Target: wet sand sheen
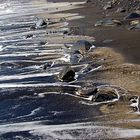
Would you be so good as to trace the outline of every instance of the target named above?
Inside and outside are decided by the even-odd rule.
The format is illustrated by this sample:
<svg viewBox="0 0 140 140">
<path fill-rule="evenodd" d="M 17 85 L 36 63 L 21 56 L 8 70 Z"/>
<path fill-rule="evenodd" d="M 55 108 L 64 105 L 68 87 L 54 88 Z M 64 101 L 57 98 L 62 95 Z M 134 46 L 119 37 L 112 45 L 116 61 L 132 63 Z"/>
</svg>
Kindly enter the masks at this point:
<svg viewBox="0 0 140 140">
<path fill-rule="evenodd" d="M 66 21 L 52 25 L 45 29 L 38 30 L 28 32 L 30 26 L 27 26 L 21 30 L 17 34 L 12 30 L 8 32 L 3 31 L 4 39 L 0 38 L 1 45 L 8 46 L 1 50 L 1 78 L 0 89 L 1 93 L 0 98 L 1 102 L 0 111 L 0 130 L 1 138 L 5 139 L 9 138 L 18 139 L 19 137 L 22 139 L 26 138 L 33 139 L 37 138 L 44 139 L 92 139 L 107 139 L 136 138 L 140 136 L 139 127 L 139 94 L 139 83 L 140 69 L 139 65 L 124 63 L 124 58 L 118 53 L 114 52 L 114 50 L 106 47 L 102 48 L 98 47 L 85 55 L 79 64 L 71 64 L 69 57 L 71 53 L 65 47 L 64 43 L 72 43 L 78 40 L 83 39 L 94 41 L 94 37 L 90 37 L 81 35 L 68 35 L 63 34 L 63 28 L 68 29 L 68 21 L 76 18 L 80 26 L 79 19 L 84 17 L 77 14 L 60 14 L 52 13 L 73 9 L 82 8 L 84 3 L 69 3 L 49 4 L 42 0 L 43 1 L 31 1 L 29 10 L 28 2 L 23 6 L 18 2 L 12 5 L 15 9 L 21 6 L 23 11 L 22 16 L 23 20 L 25 17 L 25 24 L 29 25 L 26 19 L 28 17 L 31 21 L 32 25 L 36 16 L 41 16 L 47 18 L 51 17 L 51 21 L 60 22 L 60 18 L 66 18 Z M 102 102 L 94 102 L 90 100 L 91 98 L 82 97 L 75 93 L 84 86 L 88 88 L 93 86 L 96 85 L 100 90 L 108 89 L 118 94 L 118 99 Z M 70 65 L 77 70 L 76 72 L 78 76 L 76 80 L 71 83 L 62 82 L 58 79 L 57 75 L 64 65 Z M 55 61 L 55 65 L 43 71 L 43 65 L 52 60 Z M 35 34 L 35 36 L 30 38 L 23 38 L 26 34 L 31 33 Z M 12 19 L 12 14 L 9 14 L 5 21 L 8 19 L 9 23 Z M 41 45 L 38 43 L 44 39 L 48 44 Z M 84 66 L 92 64 L 91 71 Z M 130 97 L 133 101 L 132 95 L 136 96 L 135 102 L 131 102 Z M 61 30 L 57 33 L 53 33 L 55 30 Z M 18 13 L 15 15 L 20 20 Z M 16 24 L 14 20 L 12 24 Z M 10 29 L 14 26 L 10 25 Z M 31 61 L 32 66 L 29 65 Z M 16 34 L 13 36 L 10 34 Z M 27 63 L 23 63 L 24 60 Z M 7 73 L 4 76 L 3 73 Z M 134 132 L 131 135 L 130 132 Z M 23 21 L 21 20 L 19 24 Z"/>
</svg>

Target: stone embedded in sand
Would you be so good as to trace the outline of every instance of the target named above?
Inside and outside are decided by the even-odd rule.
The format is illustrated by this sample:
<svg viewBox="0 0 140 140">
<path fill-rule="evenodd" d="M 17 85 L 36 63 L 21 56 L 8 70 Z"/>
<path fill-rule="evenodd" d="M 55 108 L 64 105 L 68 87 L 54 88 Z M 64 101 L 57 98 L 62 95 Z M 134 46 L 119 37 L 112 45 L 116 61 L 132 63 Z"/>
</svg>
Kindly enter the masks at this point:
<svg viewBox="0 0 140 140">
<path fill-rule="evenodd" d="M 33 34 L 29 34 L 25 36 L 26 39 L 34 37 L 33 36 Z"/>
<path fill-rule="evenodd" d="M 47 27 L 47 22 L 43 19 L 41 18 L 40 20 L 39 18 L 35 24 L 36 28 L 43 28 Z"/>
<path fill-rule="evenodd" d="M 94 99 L 95 102 L 100 102 L 109 101 L 114 99 L 118 99 L 118 95 L 114 92 L 113 91 L 109 91 L 99 90 L 95 96 Z"/>
<path fill-rule="evenodd" d="M 111 2 L 109 2 L 102 8 L 105 10 L 113 8 L 113 6 Z"/>
<path fill-rule="evenodd" d="M 92 48 L 95 48 L 94 44 L 93 46 L 92 43 L 88 42 L 90 41 L 84 40 L 79 40 L 75 43 L 71 44 L 65 44 L 65 47 L 71 49 L 73 51 L 77 50 L 78 51 L 81 53 L 90 51 Z"/>
<path fill-rule="evenodd" d="M 69 33 L 67 30 L 63 32 L 64 35 Z"/>
<path fill-rule="evenodd" d="M 74 80 L 75 80 L 75 72 L 70 66 L 66 66 L 66 68 L 65 66 L 59 74 L 59 79 L 63 81 L 64 82 L 70 82 Z"/>
<path fill-rule="evenodd" d="M 116 12 L 118 13 L 122 13 L 126 12 L 126 9 L 121 7 L 119 7 Z"/>
<path fill-rule="evenodd" d="M 88 88 L 90 87 L 85 87 L 79 90 L 78 92 L 79 96 L 86 97 L 88 97 L 96 94 L 98 90 L 96 86 L 91 86 L 93 87 Z"/>
<path fill-rule="evenodd" d="M 136 13 L 137 12 L 133 12 L 129 14 L 123 19 L 129 19 L 140 18 L 140 14 Z"/>
<path fill-rule="evenodd" d="M 52 67 L 54 64 L 54 62 L 50 61 L 46 63 L 43 65 L 43 70 L 47 70 L 45 69 Z"/>
<path fill-rule="evenodd" d="M 97 21 L 95 24 L 95 26 L 115 26 L 123 24 L 120 22 L 122 21 L 112 19 L 104 19 Z"/>
<path fill-rule="evenodd" d="M 40 40 L 39 45 L 45 45 L 49 42 L 45 41 L 41 41 Z"/>
</svg>

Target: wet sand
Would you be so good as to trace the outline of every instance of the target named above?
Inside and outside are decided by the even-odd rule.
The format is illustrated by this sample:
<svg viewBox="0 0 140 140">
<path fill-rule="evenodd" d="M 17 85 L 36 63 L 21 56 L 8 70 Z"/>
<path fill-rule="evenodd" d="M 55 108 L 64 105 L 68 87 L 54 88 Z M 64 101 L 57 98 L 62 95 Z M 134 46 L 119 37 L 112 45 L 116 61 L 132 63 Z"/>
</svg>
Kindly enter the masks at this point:
<svg viewBox="0 0 140 140">
<path fill-rule="evenodd" d="M 103 81 L 112 83 L 113 84 L 123 85 L 124 88 L 135 91 L 139 93 L 140 91 L 139 86 L 140 88 L 140 58 L 139 51 L 140 53 L 140 48 L 139 46 L 140 42 L 139 38 L 140 32 L 139 30 L 129 30 L 128 31 L 127 26 L 124 25 L 116 27 L 95 27 L 94 25 L 97 21 L 102 19 L 106 17 L 107 18 L 118 19 L 122 20 L 123 17 L 129 13 L 118 14 L 114 11 L 113 15 L 111 12 L 107 17 L 101 6 L 98 2 L 92 2 L 90 3 L 86 3 L 83 8 L 79 8 L 75 10 L 65 11 L 71 13 L 76 12 L 85 17 L 81 19 L 77 20 L 71 21 L 69 27 L 70 27 L 74 34 L 80 35 L 84 35 L 88 36 L 95 37 L 95 43 L 94 43 L 97 48 L 93 54 L 93 58 L 96 59 L 96 52 L 97 54 L 97 58 L 100 59 L 105 59 L 107 60 L 104 62 L 105 66 L 105 73 L 106 77 Z M 103 70 L 101 74 L 103 78 L 104 73 Z M 108 64 L 106 61 L 113 61 Z"/>
<path fill-rule="evenodd" d="M 139 30 L 129 30 L 128 31 L 127 26 L 123 25 L 119 27 L 95 27 L 94 24 L 99 20 L 103 20 L 101 19 L 106 18 L 117 19 L 121 21 L 128 13 L 118 14 L 114 9 L 114 13 L 113 14 L 111 13 L 107 15 L 103 10 L 103 9 L 99 4 L 99 3 L 95 1 L 95 2 L 83 5 L 85 6 L 79 9 L 67 11 L 68 12 L 72 13 L 74 12 L 81 13 L 79 14 L 86 17 L 83 19 L 78 20 L 74 21 L 71 21 L 70 27 L 72 27 L 76 34 L 94 36 L 96 39 L 95 45 L 98 47 L 110 47 L 114 49 L 116 51 L 120 53 L 124 56 L 125 60 L 125 62 L 131 63 L 140 64 L 140 54 L 139 56 L 140 49 L 139 44 L 140 42 L 139 37 L 140 33 Z M 112 40 L 112 42 L 108 43 L 103 43 L 104 40 Z"/>
<path fill-rule="evenodd" d="M 8 30 L 2 30 L 0 43 L 5 43 L 0 53 L 1 61 L 0 90 L 1 94 L 0 98 L 1 102 L 0 115 L 0 135 L 2 139 L 49 139 L 120 139 L 139 139 L 140 135 L 140 121 L 139 117 L 140 113 L 140 68 L 135 49 L 129 48 L 135 54 L 130 58 L 129 53 L 120 49 L 123 45 L 123 50 L 127 49 L 126 41 L 129 45 L 133 42 L 127 42 L 128 38 L 139 33 L 138 31 L 130 31 L 130 33 L 127 37 L 129 31 L 122 27 L 94 27 L 94 23 L 99 19 L 103 17 L 101 8 L 96 5 L 81 3 L 62 3 L 49 5 L 43 0 L 39 2 L 35 0 L 29 4 L 25 2 L 23 7 L 21 3 L 12 4 L 15 9 L 21 6 L 23 13 L 10 14 L 11 18 L 7 17 L 8 21 L 1 27 Z M 77 64 L 71 64 L 69 57 L 71 54 L 69 50 L 65 48 L 65 43 L 73 43 L 79 40 L 83 39 L 94 42 L 94 36 L 95 38 L 95 49 L 83 56 L 82 60 Z M 114 100 L 95 102 L 89 98 L 79 96 L 77 93 L 78 89 L 82 89 L 85 85 L 86 88 L 96 86 L 100 90 L 107 91 L 111 91 L 118 96 Z M 58 78 L 58 73 L 62 70 L 63 66 L 67 66 L 68 64 L 77 70 L 76 72 L 78 76 L 76 80 L 71 83 L 62 82 Z M 30 30 L 30 27 L 34 22 L 36 16 L 45 18 L 57 22 L 44 29 Z M 50 61 L 54 61 L 55 62 L 54 66 L 50 67 L 43 71 L 43 65 Z M 118 35 L 120 32 L 126 35 L 123 39 Z M 25 38 L 29 33 L 35 35 L 30 38 Z M 105 39 L 114 40 L 111 42 L 103 43 Z M 43 46 L 39 43 L 43 41 L 48 41 Z M 70 28 L 70 35 L 64 34 L 64 30 L 69 32 Z M 86 69 L 86 66 L 90 65 L 92 64 L 90 69 Z M 23 28 L 21 27 L 24 18 L 25 22 Z M 136 43 L 138 46 L 138 39 L 136 39 Z M 5 21 L 6 21 L 5 17 L 1 16 Z M 14 26 L 18 30 L 13 30 Z"/>
<path fill-rule="evenodd" d="M 112 10 L 107 17 L 99 3 L 94 1 L 93 3 L 85 4 L 83 8 L 67 11 L 65 12 L 72 12 L 70 13 L 76 12 L 85 17 L 77 20 L 71 21 L 69 26 L 73 33 L 77 35 L 84 35 L 88 36 L 95 37 L 95 43 L 94 43 L 97 48 L 91 53 L 90 52 L 90 57 L 95 63 L 103 65 L 102 69 L 94 73 L 87 78 L 87 81 L 92 78 L 95 83 L 103 83 L 108 85 L 114 85 L 125 89 L 127 92 L 123 92 L 127 97 L 125 98 L 117 104 L 107 105 L 101 107 L 101 111 L 105 113 L 105 114 L 109 114 L 106 119 L 112 121 L 123 120 L 125 123 L 117 123 L 112 125 L 128 128 L 139 128 L 140 126 L 139 120 L 135 122 L 131 121 L 125 121 L 126 119 L 131 120 L 139 119 L 139 114 L 131 113 L 128 116 L 128 112 L 130 112 L 131 108 L 127 107 L 128 103 L 128 98 L 134 95 L 140 96 L 140 54 L 139 56 L 140 49 L 139 44 L 140 46 L 140 39 L 139 41 L 140 31 L 138 30 L 129 30 L 127 25 L 125 24 L 121 26 L 115 27 L 117 26 L 111 27 L 94 27 L 95 22 L 104 18 L 110 18 L 117 19 L 121 21 L 128 13 L 128 12 L 121 14 L 117 14 Z M 115 116 L 114 111 L 116 114 Z"/>
</svg>

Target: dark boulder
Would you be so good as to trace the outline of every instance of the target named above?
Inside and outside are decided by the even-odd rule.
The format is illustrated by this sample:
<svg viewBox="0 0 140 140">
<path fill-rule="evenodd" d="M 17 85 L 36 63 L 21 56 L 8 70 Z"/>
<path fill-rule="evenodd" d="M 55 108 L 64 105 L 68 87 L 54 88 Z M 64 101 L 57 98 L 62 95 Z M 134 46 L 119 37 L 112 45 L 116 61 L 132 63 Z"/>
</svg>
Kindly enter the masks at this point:
<svg viewBox="0 0 140 140">
<path fill-rule="evenodd" d="M 74 80 L 75 80 L 75 72 L 70 66 L 66 66 L 66 68 L 65 66 L 59 74 L 59 79 L 64 82 L 70 82 Z"/>
<path fill-rule="evenodd" d="M 140 14 L 134 12 L 129 14 L 123 19 L 131 19 L 140 18 Z"/>
<path fill-rule="evenodd" d="M 95 96 L 94 99 L 95 102 L 100 102 L 109 101 L 114 99 L 118 99 L 118 95 L 114 92 L 112 91 L 108 91 L 100 90 L 102 91 L 99 90 Z"/>
</svg>

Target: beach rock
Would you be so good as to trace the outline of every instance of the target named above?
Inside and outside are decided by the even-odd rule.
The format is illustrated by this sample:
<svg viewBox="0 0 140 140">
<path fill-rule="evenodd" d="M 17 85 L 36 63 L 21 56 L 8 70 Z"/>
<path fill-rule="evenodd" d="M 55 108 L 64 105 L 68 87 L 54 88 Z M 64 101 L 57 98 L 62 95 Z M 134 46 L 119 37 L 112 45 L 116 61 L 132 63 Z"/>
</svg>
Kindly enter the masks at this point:
<svg viewBox="0 0 140 140">
<path fill-rule="evenodd" d="M 44 19 L 40 18 L 42 19 L 38 19 L 35 24 L 36 28 L 43 28 L 47 27 L 47 23 Z"/>
<path fill-rule="evenodd" d="M 117 26 L 122 24 L 121 21 L 112 19 L 104 19 L 97 21 L 95 24 L 95 26 Z"/>
<path fill-rule="evenodd" d="M 25 36 L 26 39 L 34 37 L 33 36 L 33 34 L 29 34 Z"/>
<path fill-rule="evenodd" d="M 64 82 L 70 82 L 76 79 L 74 78 L 75 76 L 75 71 L 69 66 L 67 66 L 62 69 L 62 70 L 59 74 L 59 79 L 63 81 Z"/>
<path fill-rule="evenodd" d="M 45 41 L 41 41 L 40 40 L 39 45 L 45 45 L 49 42 Z"/>
<path fill-rule="evenodd" d="M 137 12 L 133 12 L 129 14 L 123 19 L 129 19 L 140 18 L 140 14 L 136 13 Z"/>
<path fill-rule="evenodd" d="M 118 95 L 114 92 L 112 91 L 108 91 L 100 90 L 102 91 L 99 90 L 95 96 L 94 99 L 95 102 L 100 102 L 109 101 L 114 99 L 118 99 Z"/>
<path fill-rule="evenodd" d="M 75 43 L 71 44 L 65 44 L 65 47 L 71 49 L 73 51 L 79 51 L 81 53 L 90 51 L 92 48 L 96 48 L 95 47 L 93 44 L 86 40 L 80 40 Z"/>
<path fill-rule="evenodd" d="M 43 65 L 43 70 L 47 70 L 45 69 L 52 67 L 54 63 L 55 62 L 50 61 L 46 63 Z"/>
<path fill-rule="evenodd" d="M 109 2 L 102 8 L 105 10 L 113 8 L 113 6 L 111 2 Z"/>
<path fill-rule="evenodd" d="M 116 12 L 118 13 L 122 13 L 126 12 L 126 9 L 124 8 L 120 8 L 122 7 L 118 8 Z"/>
<path fill-rule="evenodd" d="M 63 32 L 64 35 L 69 33 L 67 30 Z"/>
<path fill-rule="evenodd" d="M 96 86 L 91 86 L 93 87 L 85 87 L 79 90 L 78 93 L 79 96 L 86 97 L 86 98 L 90 96 L 95 95 L 97 93 L 98 89 Z"/>
</svg>

